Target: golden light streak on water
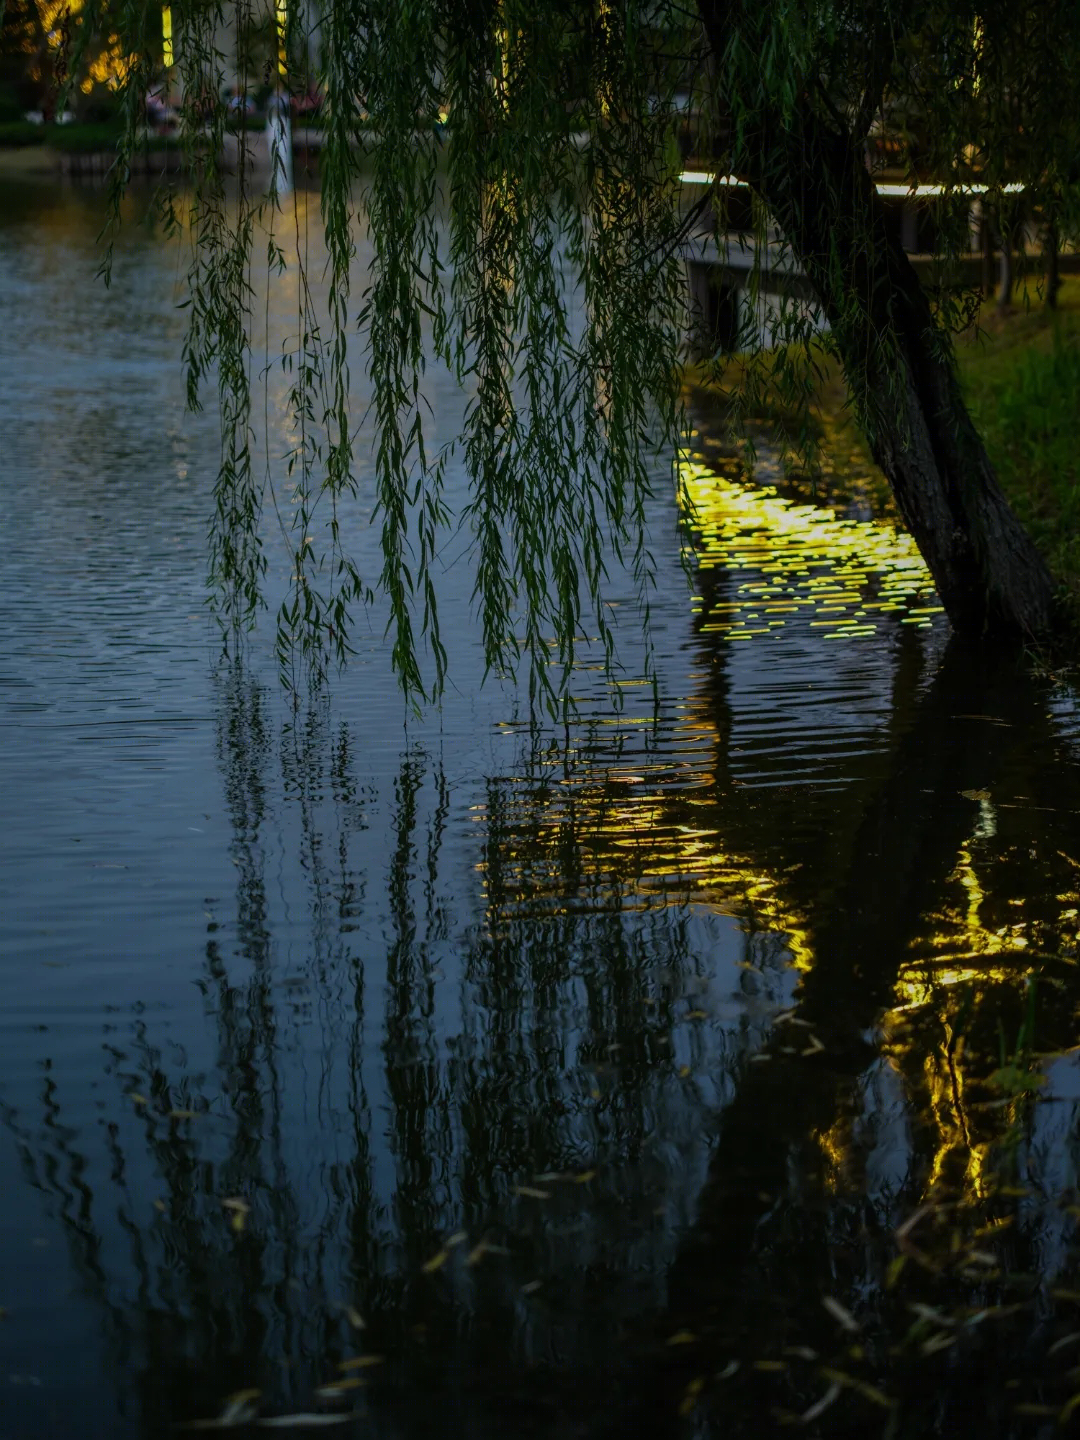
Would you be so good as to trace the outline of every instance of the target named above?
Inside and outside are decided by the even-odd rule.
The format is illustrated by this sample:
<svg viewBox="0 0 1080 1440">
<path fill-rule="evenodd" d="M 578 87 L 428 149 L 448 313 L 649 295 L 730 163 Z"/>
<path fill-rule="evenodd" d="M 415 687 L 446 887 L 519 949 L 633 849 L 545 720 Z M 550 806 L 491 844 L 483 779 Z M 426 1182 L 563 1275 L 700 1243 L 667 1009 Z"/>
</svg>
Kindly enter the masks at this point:
<svg viewBox="0 0 1080 1440">
<path fill-rule="evenodd" d="M 831 510 L 782 497 L 774 487 L 753 488 L 721 476 L 703 464 L 687 457 L 680 466 L 682 479 L 694 506 L 699 570 L 719 568 L 748 577 L 734 588 L 733 597 L 714 603 L 698 627 L 704 633 L 714 633 L 731 642 L 745 642 L 799 622 L 822 632 L 821 638 L 850 642 L 876 634 L 885 615 L 905 624 L 929 630 L 942 608 L 937 602 L 928 570 L 912 538 L 892 525 L 837 517 Z"/>
</svg>

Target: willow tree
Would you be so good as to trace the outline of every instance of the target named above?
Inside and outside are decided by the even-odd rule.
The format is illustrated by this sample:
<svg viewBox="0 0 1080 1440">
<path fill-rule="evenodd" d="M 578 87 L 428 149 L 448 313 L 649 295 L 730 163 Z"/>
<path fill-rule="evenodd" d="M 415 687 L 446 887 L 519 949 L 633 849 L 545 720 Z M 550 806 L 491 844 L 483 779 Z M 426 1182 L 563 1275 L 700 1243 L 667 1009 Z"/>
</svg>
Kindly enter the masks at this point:
<svg viewBox="0 0 1080 1440">
<path fill-rule="evenodd" d="M 888 224 L 868 166 L 867 137 L 900 97 L 923 96 L 942 179 L 967 204 L 973 97 L 995 66 L 995 11 L 1016 13 L 1013 3 L 808 0 L 574 0 L 326 0 L 313 34 L 293 0 L 280 0 L 282 72 L 293 84 L 314 52 L 324 101 L 320 169 L 329 279 L 328 313 L 305 309 L 292 371 L 297 429 L 293 590 L 279 617 L 282 652 L 298 644 L 313 659 L 348 650 L 350 612 L 379 587 L 390 600 L 394 663 L 407 690 L 425 689 L 424 646 L 434 659 L 434 690 L 445 674 L 431 564 L 450 516 L 443 491 L 446 455 L 425 448 L 424 333 L 469 395 L 459 447 L 468 469 L 477 599 L 490 667 L 506 671 L 522 661 L 550 696 L 563 691 L 583 630 L 613 644 L 602 591 L 614 555 L 635 573 L 646 627 L 653 574 L 645 516 L 657 458 L 676 456 L 683 422 L 676 377 L 686 320 L 681 245 L 690 225 L 726 229 L 720 188 L 690 204 L 679 178 L 688 114 L 694 148 L 718 175 L 733 174 L 752 190 L 759 241 L 788 248 L 809 279 L 858 416 L 956 627 L 970 633 L 1044 634 L 1053 624 L 1053 591 L 1043 564 L 1005 502 L 956 380 L 947 293 L 925 291 Z M 268 482 L 252 467 L 250 268 L 258 204 L 241 183 L 238 204 L 225 204 L 221 105 L 207 121 L 207 97 L 220 95 L 224 68 L 244 75 L 244 55 L 224 61 L 223 34 L 244 35 L 249 0 L 182 0 L 171 8 L 172 44 L 184 91 L 182 134 L 192 172 L 190 322 L 186 359 L 191 400 L 209 376 L 216 384 L 224 435 L 210 550 L 223 620 L 242 624 L 259 605 L 265 561 L 259 527 Z M 127 86 L 129 129 L 115 172 L 121 185 L 161 52 L 159 11 L 123 0 L 120 20 L 135 60 Z M 358 573 L 335 501 L 362 486 L 381 522 L 383 566 L 378 577 Z M 358 455 L 345 338 L 357 323 L 367 338 L 368 391 L 378 427 L 373 457 Z M 990 139 L 1008 132 L 1008 84 L 982 88 L 978 113 Z M 360 294 L 350 290 L 358 206 L 375 254 Z M 1019 8 L 1043 25 L 1069 19 L 1067 5 L 1051 0 Z M 793 316 L 789 342 L 809 347 L 814 324 Z M 448 248 L 435 221 L 440 194 L 449 206 Z M 324 516 L 328 545 L 305 543 Z M 1061 44 L 1078 49 L 1071 19 Z M 919 163 L 910 134 L 904 163 Z"/>
</svg>

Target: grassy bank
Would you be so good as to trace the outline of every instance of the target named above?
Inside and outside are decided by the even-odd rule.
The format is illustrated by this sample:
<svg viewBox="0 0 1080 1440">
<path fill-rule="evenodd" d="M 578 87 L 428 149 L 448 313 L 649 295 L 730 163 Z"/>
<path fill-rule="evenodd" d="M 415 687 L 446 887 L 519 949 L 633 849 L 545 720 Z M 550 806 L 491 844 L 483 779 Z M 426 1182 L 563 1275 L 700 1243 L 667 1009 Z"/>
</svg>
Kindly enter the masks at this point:
<svg viewBox="0 0 1080 1440">
<path fill-rule="evenodd" d="M 1065 280 L 1056 312 L 1047 310 L 1033 291 L 1002 317 L 988 304 L 973 329 L 957 338 L 957 356 L 964 393 L 1008 498 L 1043 554 L 1075 625 L 1080 630 L 1080 390 L 1080 279 Z M 887 484 L 875 467 L 846 402 L 846 389 L 838 365 L 824 359 L 814 387 L 810 423 L 820 447 L 819 498 L 834 499 L 833 487 L 853 465 L 871 477 L 867 489 L 887 509 Z M 793 417 L 778 393 L 766 387 L 751 409 L 750 418 L 785 427 Z M 745 366 L 736 356 L 710 381 L 724 389 L 735 387 Z M 711 383 L 700 366 L 686 375 L 689 384 Z"/>
<path fill-rule="evenodd" d="M 1030 310 L 1018 308 L 1005 317 L 987 313 L 977 335 L 963 338 L 957 348 L 965 396 L 982 434 L 1004 490 L 1041 551 L 1063 593 L 1074 621 L 1080 622 L 1080 294 L 1080 281 L 1070 280 L 1062 288 L 1057 315 L 1035 302 Z"/>
</svg>

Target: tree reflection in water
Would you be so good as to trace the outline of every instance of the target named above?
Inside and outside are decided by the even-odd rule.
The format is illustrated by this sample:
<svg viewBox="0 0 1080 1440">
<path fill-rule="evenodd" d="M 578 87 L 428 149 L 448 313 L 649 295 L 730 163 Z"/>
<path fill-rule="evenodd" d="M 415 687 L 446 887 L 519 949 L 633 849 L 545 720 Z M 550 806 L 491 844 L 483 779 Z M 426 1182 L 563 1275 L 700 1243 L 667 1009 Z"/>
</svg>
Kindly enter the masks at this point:
<svg viewBox="0 0 1080 1440">
<path fill-rule="evenodd" d="M 1076 1006 L 1076 762 L 1064 763 L 1046 692 L 1008 667 L 948 648 L 929 673 L 915 640 L 899 647 L 888 732 L 855 782 L 833 788 L 740 783 L 726 678 L 721 668 L 651 756 L 631 731 L 597 725 L 567 749 L 527 741 L 516 773 L 487 780 L 482 805 L 465 810 L 435 757 L 418 747 L 402 756 L 390 809 L 363 779 L 355 731 L 317 710 L 280 729 L 259 688 L 235 672 L 222 680 L 219 760 L 233 828 L 235 922 L 210 918 L 200 977 L 204 1032 L 179 1036 L 136 1005 L 106 1035 L 103 1151 L 53 1064 L 44 1064 L 37 1107 L 6 1111 L 29 1182 L 51 1199 L 83 1291 L 96 1301 L 128 1430 L 158 1436 L 176 1421 L 213 1414 L 241 1386 L 259 1387 L 267 1414 L 309 1405 L 318 1387 L 343 1378 L 366 1428 L 390 1435 L 621 1433 L 643 1423 L 659 1434 L 749 1434 L 805 1413 L 824 1434 L 1028 1433 L 1075 1393 L 1077 1067 L 1071 1054 Z M 274 867 L 300 861 L 304 913 Z M 685 764 L 677 741 L 691 728 L 710 750 Z M 1035 1031 L 1015 1054 L 1033 980 Z"/>
</svg>

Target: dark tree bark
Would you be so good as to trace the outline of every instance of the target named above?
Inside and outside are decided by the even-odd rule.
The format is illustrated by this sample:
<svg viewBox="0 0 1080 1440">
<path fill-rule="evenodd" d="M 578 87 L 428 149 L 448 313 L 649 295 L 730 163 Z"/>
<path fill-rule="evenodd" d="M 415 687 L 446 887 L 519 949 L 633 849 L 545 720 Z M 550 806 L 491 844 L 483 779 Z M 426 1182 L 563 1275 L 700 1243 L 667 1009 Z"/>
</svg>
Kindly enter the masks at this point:
<svg viewBox="0 0 1080 1440">
<path fill-rule="evenodd" d="M 1044 250 L 1046 273 L 1046 281 L 1045 304 L 1052 309 L 1057 309 L 1061 281 L 1059 267 L 1059 242 L 1056 222 L 1050 221 L 1045 230 Z"/>
<path fill-rule="evenodd" d="M 811 95 L 793 113 L 771 112 L 760 85 L 740 99 L 744 110 L 761 117 L 756 127 L 743 127 L 735 157 L 737 171 L 758 192 L 811 283 L 827 319 L 875 459 L 888 479 L 903 517 L 927 563 L 953 627 L 970 635 L 1038 636 L 1051 630 L 1054 616 L 1053 586 L 1044 564 L 1003 495 L 981 439 L 963 401 L 948 338 L 936 322 L 927 296 L 899 241 L 889 234 L 882 205 L 863 161 L 863 146 L 836 121 L 823 119 Z M 722 55 L 736 25 L 761 26 L 746 8 L 728 0 L 698 0 L 704 28 L 715 54 Z"/>
</svg>

